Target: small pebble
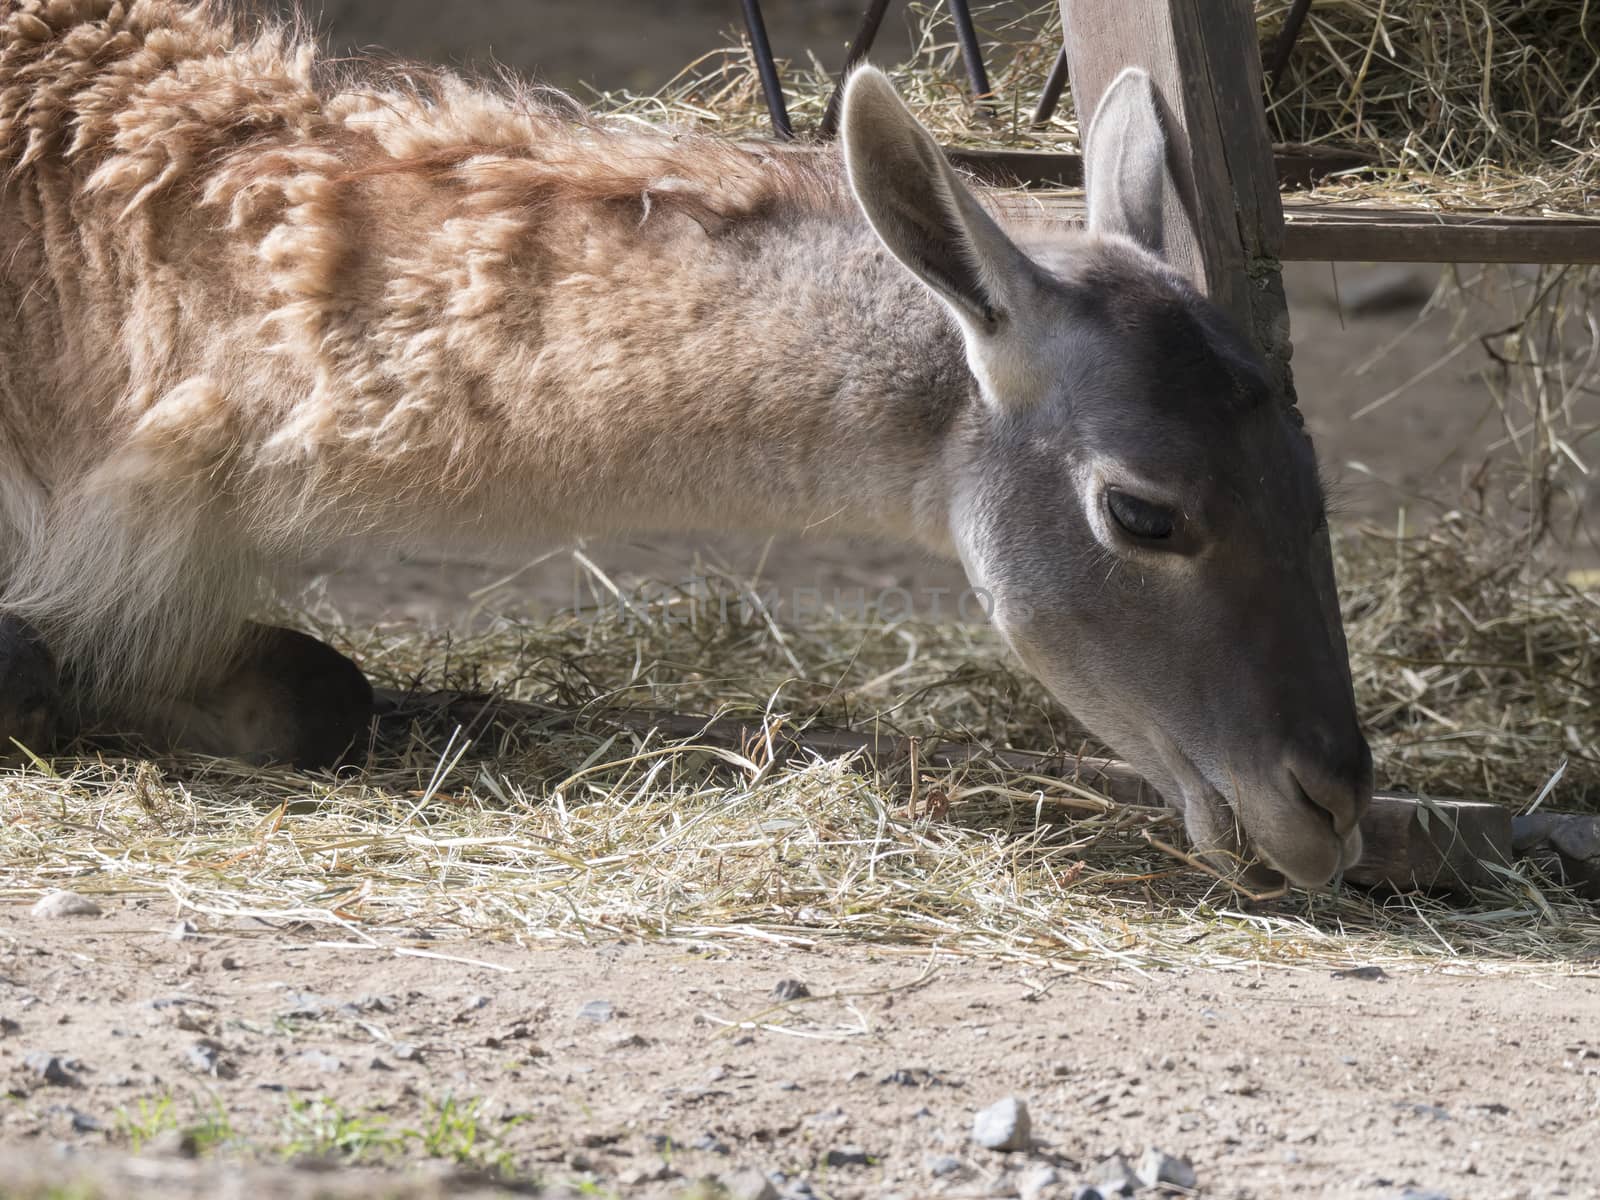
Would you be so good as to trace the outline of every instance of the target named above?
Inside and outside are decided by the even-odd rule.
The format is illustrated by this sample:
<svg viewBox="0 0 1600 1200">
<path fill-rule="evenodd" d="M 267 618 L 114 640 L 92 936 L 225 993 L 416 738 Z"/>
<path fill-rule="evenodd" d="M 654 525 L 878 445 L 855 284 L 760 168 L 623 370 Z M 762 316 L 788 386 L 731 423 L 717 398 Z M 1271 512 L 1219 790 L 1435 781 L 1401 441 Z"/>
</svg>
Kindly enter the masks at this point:
<svg viewBox="0 0 1600 1200">
<path fill-rule="evenodd" d="M 196 940 L 198 933 L 198 927 L 190 920 L 180 920 L 174 924 L 168 935 L 170 941 L 181 942 Z"/>
<path fill-rule="evenodd" d="M 1447 1193 L 1431 1189 L 1420 1189 L 1407 1187 L 1400 1195 L 1399 1200 L 1451 1200 Z"/>
<path fill-rule="evenodd" d="M 668 1181 L 679 1177 L 679 1173 L 668 1165 L 663 1163 L 654 1168 L 636 1167 L 623 1171 L 617 1176 L 618 1182 L 626 1186 L 636 1186 L 648 1183 Z"/>
<path fill-rule="evenodd" d="M 930 1175 L 939 1178 L 955 1175 L 963 1170 L 963 1162 L 958 1158 L 949 1154 L 927 1156 L 924 1160 L 924 1164 Z"/>
<path fill-rule="evenodd" d="M 24 1056 L 23 1065 L 33 1075 L 46 1084 L 57 1085 L 67 1085 L 74 1082 L 65 1063 L 59 1056 L 43 1052 L 33 1052 Z"/>
<path fill-rule="evenodd" d="M 1043 1200 L 1061 1193 L 1060 1185 L 1064 1183 L 1063 1177 L 1054 1167 L 1043 1166 L 1025 1172 L 1017 1179 L 1017 1188 L 1020 1200 Z"/>
<path fill-rule="evenodd" d="M 975 1114 L 973 1128 L 973 1140 L 985 1148 L 1004 1151 L 1025 1150 L 1031 1143 L 1031 1120 L 1025 1103 L 1016 1097 L 1007 1097 Z"/>
<path fill-rule="evenodd" d="M 218 1043 L 209 1039 L 200 1039 L 190 1046 L 184 1058 L 190 1068 L 200 1073 L 220 1078 L 231 1078 L 234 1073 L 233 1068 L 222 1057 L 223 1047 Z"/>
<path fill-rule="evenodd" d="M 1169 1184 L 1186 1189 L 1193 1189 L 1196 1185 L 1196 1174 L 1192 1166 L 1187 1160 L 1168 1155 L 1154 1147 L 1148 1147 L 1141 1159 L 1137 1172 L 1138 1180 L 1148 1187 Z"/>
<path fill-rule="evenodd" d="M 1116 1153 L 1098 1163 L 1090 1173 L 1091 1182 L 1106 1196 L 1131 1196 L 1143 1186 L 1143 1182 L 1123 1155 Z"/>
<path fill-rule="evenodd" d="M 19 1023 L 7 1017 L 0 1017 L 0 1038 L 6 1037 L 21 1031 L 21 1027 Z"/>
<path fill-rule="evenodd" d="M 423 1054 L 420 1048 L 409 1042 L 402 1041 L 393 1043 L 391 1048 L 395 1058 L 401 1061 L 418 1062 L 423 1061 Z"/>
<path fill-rule="evenodd" d="M 96 916 L 101 915 L 102 910 L 95 902 L 80 894 L 65 889 L 46 894 L 31 907 L 31 915 L 37 918 L 54 919 L 72 916 Z"/>
<path fill-rule="evenodd" d="M 82 1134 L 87 1133 L 103 1132 L 106 1127 L 98 1118 L 69 1107 L 71 1126 L 74 1132 Z"/>
<path fill-rule="evenodd" d="M 785 1002 L 810 997 L 812 993 L 804 982 L 797 979 L 782 979 L 775 984 L 772 990 L 773 998 Z"/>
<path fill-rule="evenodd" d="M 720 1140 L 713 1134 L 707 1132 L 697 1137 L 689 1144 L 690 1148 L 720 1155 L 727 1155 L 731 1153 L 731 1149 L 728 1144 Z"/>
<path fill-rule="evenodd" d="M 616 1012 L 611 1002 L 606 1000 L 592 1000 L 582 1005 L 578 1012 L 579 1019 L 600 1023 L 611 1021 L 616 1016 Z"/>
<path fill-rule="evenodd" d="M 859 1146 L 847 1145 L 828 1149 L 823 1158 L 824 1165 L 831 1168 L 850 1166 L 866 1166 L 871 1164 L 871 1156 Z"/>
<path fill-rule="evenodd" d="M 374 1056 L 369 1063 L 369 1070 L 389 1072 L 394 1070 L 393 1066 L 380 1057 Z"/>
<path fill-rule="evenodd" d="M 720 1181 L 729 1200 L 780 1200 L 780 1193 L 769 1178 L 761 1172 L 753 1169 L 745 1169 L 720 1176 Z"/>
<path fill-rule="evenodd" d="M 336 1056 L 315 1050 L 302 1051 L 298 1056 L 301 1061 L 317 1070 L 328 1073 L 335 1073 L 344 1070 L 344 1062 Z"/>
<path fill-rule="evenodd" d="M 224 956 L 220 961 L 220 967 L 224 970 L 230 971 L 237 970 L 241 967 L 237 960 L 230 956 Z"/>
</svg>

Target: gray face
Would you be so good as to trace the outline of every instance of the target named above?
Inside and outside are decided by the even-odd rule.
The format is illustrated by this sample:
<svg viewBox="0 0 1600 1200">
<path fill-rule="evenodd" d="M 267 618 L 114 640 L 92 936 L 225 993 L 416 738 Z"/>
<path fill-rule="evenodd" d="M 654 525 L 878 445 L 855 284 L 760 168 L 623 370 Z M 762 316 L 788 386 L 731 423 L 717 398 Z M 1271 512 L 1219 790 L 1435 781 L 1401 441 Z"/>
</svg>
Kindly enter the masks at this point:
<svg viewBox="0 0 1600 1200">
<path fill-rule="evenodd" d="M 1175 203 L 1158 97 L 1148 76 L 1130 68 L 1104 94 L 1085 138 L 1089 235 L 1061 234 L 1029 256 L 1014 243 L 951 172 L 937 146 L 874 71 L 858 72 L 847 89 L 843 124 L 850 181 L 862 211 L 884 245 L 944 303 L 964 344 L 976 395 L 945 464 L 952 535 L 974 582 L 995 597 L 994 618 L 1018 654 L 1070 711 L 1183 809 L 1191 839 L 1222 866 L 1263 864 L 1302 885 L 1322 885 L 1361 854 L 1358 820 L 1370 799 L 1373 766 L 1354 711 L 1313 451 L 1293 412 L 1273 395 L 1254 353 L 1160 257 Z"/>
<path fill-rule="evenodd" d="M 1047 393 L 1031 406 L 988 410 L 972 438 L 973 464 L 953 522 L 970 575 L 996 598 L 995 620 L 1017 653 L 1073 714 L 1183 809 L 1191 839 L 1215 857 L 1234 863 L 1256 858 L 1299 884 L 1319 885 L 1360 856 L 1358 821 L 1372 790 L 1372 760 L 1357 721 L 1336 613 L 1323 600 L 1331 591 L 1323 501 L 1312 448 L 1293 411 L 1272 395 L 1261 365 L 1208 303 L 1142 253 L 1108 242 L 1071 283 L 1043 289 L 1068 338 Z"/>
</svg>

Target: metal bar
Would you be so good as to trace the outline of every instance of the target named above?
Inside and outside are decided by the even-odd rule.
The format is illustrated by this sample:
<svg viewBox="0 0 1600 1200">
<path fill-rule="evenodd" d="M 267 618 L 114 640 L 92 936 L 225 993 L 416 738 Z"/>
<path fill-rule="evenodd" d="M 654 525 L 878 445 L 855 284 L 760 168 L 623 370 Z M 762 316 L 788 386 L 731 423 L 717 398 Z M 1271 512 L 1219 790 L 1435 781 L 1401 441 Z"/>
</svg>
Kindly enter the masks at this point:
<svg viewBox="0 0 1600 1200">
<path fill-rule="evenodd" d="M 1276 93 L 1283 72 L 1287 66 L 1313 0 L 1294 0 L 1271 51 L 1267 71 L 1269 95 Z"/>
<path fill-rule="evenodd" d="M 976 32 L 967 0 L 947 0 L 976 104 L 988 109 L 992 93 Z"/>
<path fill-rule="evenodd" d="M 1060 97 L 1068 80 L 1068 57 L 1064 44 L 1050 72 L 1032 118 L 1031 125 L 1035 128 L 1042 128 L 1048 123 L 1057 108 Z"/>
<path fill-rule="evenodd" d="M 821 138 L 830 138 L 836 135 L 844 86 L 853 70 L 869 53 L 891 0 L 871 0 L 848 47 L 844 65 L 834 89 L 830 95 L 818 132 Z"/>
<path fill-rule="evenodd" d="M 759 0 L 742 0 L 744 19 L 775 134 L 783 140 L 793 139 L 793 132 L 787 111 L 781 82 L 768 38 Z"/>
</svg>

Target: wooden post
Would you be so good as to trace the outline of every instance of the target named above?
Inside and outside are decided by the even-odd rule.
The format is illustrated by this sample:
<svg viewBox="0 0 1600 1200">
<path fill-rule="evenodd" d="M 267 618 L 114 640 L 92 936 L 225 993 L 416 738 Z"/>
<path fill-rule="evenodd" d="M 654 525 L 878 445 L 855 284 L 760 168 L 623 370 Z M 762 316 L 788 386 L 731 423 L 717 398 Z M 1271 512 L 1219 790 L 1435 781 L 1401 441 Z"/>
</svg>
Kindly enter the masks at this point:
<svg viewBox="0 0 1600 1200">
<path fill-rule="evenodd" d="M 1253 340 L 1283 385 L 1286 400 L 1293 402 L 1288 319 L 1279 266 L 1284 229 L 1273 151 L 1265 120 L 1263 78 L 1251 0 L 1060 0 L 1070 77 L 1081 130 L 1086 128 L 1102 94 L 1123 67 L 1139 66 L 1149 73 L 1161 98 L 1171 147 L 1170 164 L 1180 195 L 1168 197 L 1167 258 L 1217 302 Z"/>
</svg>

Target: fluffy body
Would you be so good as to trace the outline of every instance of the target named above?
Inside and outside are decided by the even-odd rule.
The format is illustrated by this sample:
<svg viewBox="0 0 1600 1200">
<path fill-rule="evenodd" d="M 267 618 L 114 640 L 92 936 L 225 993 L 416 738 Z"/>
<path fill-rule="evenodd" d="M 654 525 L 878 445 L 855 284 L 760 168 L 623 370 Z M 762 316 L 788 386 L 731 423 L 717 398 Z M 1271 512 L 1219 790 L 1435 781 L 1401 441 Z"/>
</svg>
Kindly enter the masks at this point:
<svg viewBox="0 0 1600 1200">
<path fill-rule="evenodd" d="M 400 70 L 341 80 L 291 27 L 243 24 L 216 6 L 165 0 L 25 0 L 5 6 L 0 34 L 0 530 L 0 608 L 30 620 L 98 698 L 184 692 L 223 668 L 273 577 L 303 557 L 335 548 L 362 555 L 424 542 L 493 547 L 580 529 L 839 526 L 947 542 L 937 499 L 920 500 L 919 472 L 971 383 L 940 306 L 886 256 L 850 203 L 839 163 L 767 155 L 712 139 L 589 120 L 558 97 Z"/>
</svg>

